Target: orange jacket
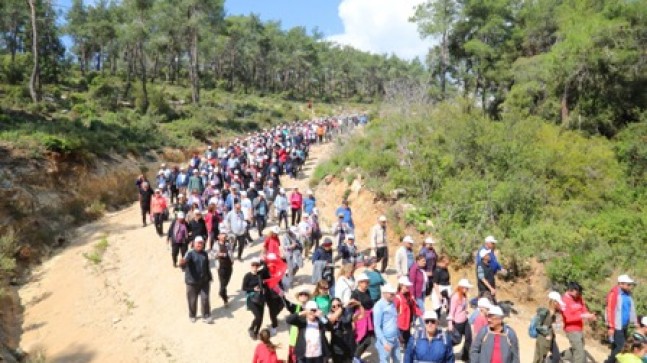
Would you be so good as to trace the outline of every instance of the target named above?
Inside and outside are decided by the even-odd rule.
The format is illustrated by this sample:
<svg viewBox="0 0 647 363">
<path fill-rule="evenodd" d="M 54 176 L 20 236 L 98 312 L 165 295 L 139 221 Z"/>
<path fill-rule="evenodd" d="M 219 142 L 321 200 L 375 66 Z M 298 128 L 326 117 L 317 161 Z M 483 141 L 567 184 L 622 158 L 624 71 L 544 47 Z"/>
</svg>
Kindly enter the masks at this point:
<svg viewBox="0 0 647 363">
<path fill-rule="evenodd" d="M 167 206 L 166 199 L 162 196 L 154 196 L 151 200 L 151 204 L 150 209 L 152 214 L 161 213 L 163 213 L 165 209 L 166 210 Z"/>
</svg>

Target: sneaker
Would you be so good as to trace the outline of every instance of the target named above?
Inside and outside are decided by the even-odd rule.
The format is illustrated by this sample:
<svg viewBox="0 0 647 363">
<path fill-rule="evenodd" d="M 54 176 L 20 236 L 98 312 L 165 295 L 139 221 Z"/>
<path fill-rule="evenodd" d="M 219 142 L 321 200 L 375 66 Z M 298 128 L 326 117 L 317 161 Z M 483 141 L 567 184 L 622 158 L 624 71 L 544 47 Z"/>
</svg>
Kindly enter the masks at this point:
<svg viewBox="0 0 647 363">
<path fill-rule="evenodd" d="M 202 319 L 205 324 L 212 324 L 214 323 L 213 318 L 209 317 L 206 317 Z"/>
<path fill-rule="evenodd" d="M 228 301 L 224 301 L 224 307 L 227 308 L 229 307 L 229 305 Z"/>
<path fill-rule="evenodd" d="M 270 327 L 269 332 L 270 330 L 270 336 L 272 337 L 276 336 L 277 333 L 276 328 Z"/>
<path fill-rule="evenodd" d="M 252 329 L 248 329 L 248 333 L 250 337 L 251 338 L 255 340 L 256 340 L 256 335 L 253 331 Z"/>
<path fill-rule="evenodd" d="M 191 317 L 190 319 L 191 323 L 195 323 L 197 319 L 195 317 Z"/>
</svg>

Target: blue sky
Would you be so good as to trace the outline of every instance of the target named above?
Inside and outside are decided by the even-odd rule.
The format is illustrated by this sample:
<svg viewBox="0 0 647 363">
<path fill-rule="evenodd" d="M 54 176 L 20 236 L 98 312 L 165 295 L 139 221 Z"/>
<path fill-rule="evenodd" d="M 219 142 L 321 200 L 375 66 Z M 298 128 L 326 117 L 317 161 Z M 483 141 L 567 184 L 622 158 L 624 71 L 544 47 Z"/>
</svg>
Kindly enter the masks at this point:
<svg viewBox="0 0 647 363">
<path fill-rule="evenodd" d="M 424 58 L 432 41 L 420 39 L 415 26 L 407 20 L 413 14 L 415 5 L 422 3 L 425 0 L 225 0 L 226 14 L 233 15 L 256 13 L 264 20 L 279 20 L 285 29 L 297 26 L 304 26 L 310 31 L 317 27 L 327 39 L 342 44 L 349 45 L 362 50 L 380 54 L 395 54 L 408 60 L 417 57 Z M 55 0 L 59 10 L 66 11 L 73 0 Z M 69 39 L 64 42 L 69 46 Z M 86 0 L 87 4 L 93 0 Z"/>
</svg>

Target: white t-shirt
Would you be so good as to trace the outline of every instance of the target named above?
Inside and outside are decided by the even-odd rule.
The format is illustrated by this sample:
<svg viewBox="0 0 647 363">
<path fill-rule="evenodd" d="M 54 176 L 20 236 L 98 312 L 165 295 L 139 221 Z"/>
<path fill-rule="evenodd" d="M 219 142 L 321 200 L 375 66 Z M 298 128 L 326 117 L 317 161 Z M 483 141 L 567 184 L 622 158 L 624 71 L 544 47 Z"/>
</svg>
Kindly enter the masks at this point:
<svg viewBox="0 0 647 363">
<path fill-rule="evenodd" d="M 316 358 L 322 356 L 321 335 L 319 328 L 318 322 L 313 322 L 307 321 L 307 324 L 304 336 L 305 336 L 306 347 L 305 356 L 307 358 Z"/>
<path fill-rule="evenodd" d="M 341 276 L 337 281 L 335 285 L 335 297 L 340 299 L 344 305 L 348 303 L 351 297 L 352 292 L 355 288 L 355 283 L 354 281 L 343 276 Z"/>
<path fill-rule="evenodd" d="M 243 198 L 241 202 L 241 209 L 243 213 L 245 219 L 247 220 L 251 219 L 251 215 L 252 203 L 250 199 L 248 198 Z"/>
</svg>

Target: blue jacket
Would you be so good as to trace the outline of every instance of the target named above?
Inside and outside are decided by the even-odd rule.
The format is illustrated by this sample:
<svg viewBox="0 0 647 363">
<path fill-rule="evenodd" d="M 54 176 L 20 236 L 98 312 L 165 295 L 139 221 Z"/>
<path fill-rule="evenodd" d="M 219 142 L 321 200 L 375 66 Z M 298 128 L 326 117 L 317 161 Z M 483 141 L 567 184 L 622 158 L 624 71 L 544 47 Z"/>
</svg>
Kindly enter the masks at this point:
<svg viewBox="0 0 647 363">
<path fill-rule="evenodd" d="M 504 268 L 500 265 L 497 259 L 496 254 L 492 253 L 490 253 L 491 257 L 490 264 L 490 266 L 493 270 L 495 274 L 500 271 Z M 478 251 L 476 255 L 476 266 L 479 266 L 481 260 L 480 255 L 480 251 L 487 248 L 483 245 Z"/>
<path fill-rule="evenodd" d="M 350 208 L 339 207 L 336 211 L 335 215 L 339 215 L 340 213 L 344 215 L 343 220 L 346 223 L 354 230 L 354 224 L 352 218 L 352 212 Z"/>
<path fill-rule="evenodd" d="M 308 198 L 310 197 L 303 199 L 304 210 L 306 213 L 311 214 L 312 214 L 316 204 L 316 199 L 314 198 Z"/>
<path fill-rule="evenodd" d="M 455 359 L 453 351 L 452 339 L 445 334 L 447 333 L 439 332 L 430 341 L 428 339 L 423 331 L 419 331 L 409 339 L 404 355 L 403 363 L 413 363 L 419 361 L 439 363 L 454 363 Z"/>
</svg>

